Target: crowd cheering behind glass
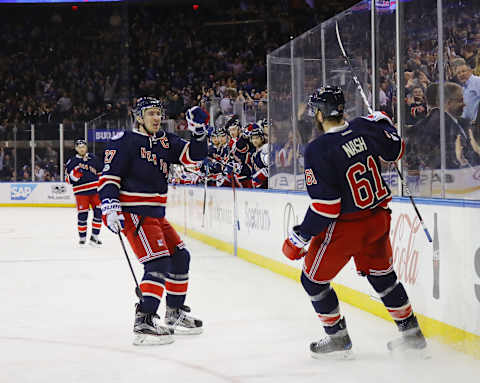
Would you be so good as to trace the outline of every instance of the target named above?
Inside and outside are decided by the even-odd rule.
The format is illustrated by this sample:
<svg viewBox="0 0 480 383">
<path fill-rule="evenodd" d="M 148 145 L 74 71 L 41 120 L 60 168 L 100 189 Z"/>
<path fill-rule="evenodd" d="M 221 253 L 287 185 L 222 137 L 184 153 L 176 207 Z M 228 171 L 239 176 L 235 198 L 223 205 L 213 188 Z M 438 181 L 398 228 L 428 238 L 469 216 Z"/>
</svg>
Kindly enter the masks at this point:
<svg viewBox="0 0 480 383">
<path fill-rule="evenodd" d="M 317 1 L 256 1 L 238 0 L 198 12 L 184 8 L 157 8 L 150 6 L 123 7 L 117 5 L 82 7 L 75 13 L 68 7 L 9 8 L 9 12 L 2 12 L 0 27 L 3 42 L 0 54 L 0 181 L 31 180 L 31 169 L 28 155 L 17 157 L 17 170 L 14 176 L 12 148 L 1 143 L 12 139 L 12 128 L 33 123 L 44 131 L 57 129 L 58 123 L 63 122 L 67 129 L 75 122 L 92 120 L 100 116 L 113 120 L 127 120 L 135 97 L 150 95 L 160 97 L 167 103 L 167 115 L 181 130 L 187 108 L 197 104 L 208 109 L 213 102 L 218 106 L 218 112 L 210 118 L 219 126 L 242 108 L 245 124 L 266 118 L 266 54 L 296 36 L 344 9 L 345 2 L 333 2 L 328 6 Z M 478 112 L 480 97 L 480 8 L 471 6 L 471 2 L 445 1 L 445 71 L 446 75 L 445 108 L 451 118 L 446 123 L 447 168 L 480 165 L 480 120 Z M 438 135 L 438 72 L 436 52 L 436 23 L 428 0 L 415 3 L 415 13 L 406 11 L 405 28 L 416 39 L 407 39 L 404 54 L 406 106 L 404 135 L 411 147 L 406 157 L 407 168 L 414 169 L 439 166 L 440 152 L 439 140 L 426 138 Z M 396 106 L 394 36 L 391 28 L 382 32 L 390 44 L 381 44 L 379 107 L 394 116 Z M 59 178 L 57 148 L 49 146 L 36 152 L 35 179 L 48 181 Z M 293 132 L 283 146 L 277 143 L 271 146 L 270 165 L 288 169 L 291 162 Z M 351 56 L 361 58 L 365 53 L 352 49 Z M 418 144 L 433 143 L 428 149 L 417 150 Z M 18 24 L 16 15 L 26 21 Z"/>
</svg>

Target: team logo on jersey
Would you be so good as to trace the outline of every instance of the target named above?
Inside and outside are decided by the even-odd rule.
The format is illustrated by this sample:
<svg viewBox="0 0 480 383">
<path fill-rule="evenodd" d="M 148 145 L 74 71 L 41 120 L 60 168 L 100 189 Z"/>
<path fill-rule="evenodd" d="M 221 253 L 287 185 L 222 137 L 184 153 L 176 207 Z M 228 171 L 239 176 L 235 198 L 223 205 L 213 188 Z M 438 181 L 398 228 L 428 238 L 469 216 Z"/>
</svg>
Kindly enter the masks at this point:
<svg viewBox="0 0 480 383">
<path fill-rule="evenodd" d="M 110 169 L 110 165 L 108 164 L 106 164 L 103 169 L 102 172 L 104 173 L 109 171 Z"/>
<path fill-rule="evenodd" d="M 310 186 L 314 184 L 317 184 L 317 181 L 313 173 L 312 169 L 308 168 L 310 169 L 305 169 L 305 178 L 307 186 Z"/>
<path fill-rule="evenodd" d="M 153 163 L 156 167 L 157 163 L 157 157 L 155 153 L 153 153 L 145 148 L 146 147 L 141 147 L 140 150 L 140 155 L 142 159 L 146 159 L 149 162 L 153 162 Z"/>
</svg>

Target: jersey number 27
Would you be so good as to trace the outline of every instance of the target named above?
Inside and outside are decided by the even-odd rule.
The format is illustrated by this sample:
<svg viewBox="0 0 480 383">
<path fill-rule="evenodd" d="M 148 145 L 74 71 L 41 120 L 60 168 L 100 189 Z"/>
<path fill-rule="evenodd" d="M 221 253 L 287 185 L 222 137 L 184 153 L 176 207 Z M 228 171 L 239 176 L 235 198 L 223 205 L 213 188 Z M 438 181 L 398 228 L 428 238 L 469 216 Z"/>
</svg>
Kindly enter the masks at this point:
<svg viewBox="0 0 480 383">
<path fill-rule="evenodd" d="M 357 162 L 348 168 L 346 173 L 346 177 L 352 193 L 353 200 L 356 206 L 361 209 L 366 209 L 375 203 L 375 196 L 378 202 L 388 194 L 388 189 L 384 186 L 377 164 L 372 155 L 367 157 L 366 165 L 362 162 Z M 374 186 L 366 176 L 368 171 L 373 174 Z"/>
</svg>

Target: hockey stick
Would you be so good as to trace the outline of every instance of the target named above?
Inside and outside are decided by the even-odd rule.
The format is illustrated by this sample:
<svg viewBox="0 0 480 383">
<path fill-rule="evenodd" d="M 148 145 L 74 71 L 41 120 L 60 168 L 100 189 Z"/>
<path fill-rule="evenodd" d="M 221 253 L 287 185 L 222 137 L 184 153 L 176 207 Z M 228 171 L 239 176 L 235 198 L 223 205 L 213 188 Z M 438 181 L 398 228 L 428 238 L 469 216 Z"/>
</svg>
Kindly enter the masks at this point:
<svg viewBox="0 0 480 383">
<path fill-rule="evenodd" d="M 237 237 L 238 239 L 238 232 L 240 229 L 240 223 L 238 217 L 237 207 L 236 194 L 236 174 L 232 169 L 231 178 L 232 187 L 233 195 L 233 220 L 234 242 L 234 256 L 237 256 L 238 250 Z M 234 153 L 236 150 L 236 142 L 234 142 L 231 149 L 228 154 L 228 159 L 234 160 Z"/>
<path fill-rule="evenodd" d="M 235 185 L 236 181 L 236 178 L 234 173 L 232 173 L 232 181 L 233 199 L 234 229 L 234 256 L 237 256 L 238 248 L 237 244 L 237 240 L 238 230 L 240 230 L 240 228 L 237 211 L 236 193 L 236 189 Z"/>
<path fill-rule="evenodd" d="M 373 114 L 373 109 L 372 109 L 364 92 L 361 84 L 356 75 L 350 60 L 343 46 L 339 31 L 338 21 L 336 21 L 336 35 L 339 46 L 346 64 L 347 64 L 352 75 L 352 77 L 359 91 L 363 101 L 367 108 L 369 112 L 369 114 Z M 402 174 L 397 165 L 394 161 L 394 166 L 403 186 L 405 191 L 411 202 L 424 231 L 427 238 L 428 242 L 432 243 L 432 239 L 430 234 L 416 205 L 412 195 Z"/>
<path fill-rule="evenodd" d="M 206 205 L 208 181 L 208 164 L 209 163 L 205 164 L 205 177 L 204 186 L 203 201 L 203 205 L 202 222 L 201 226 L 203 229 L 205 225 Z"/>
<path fill-rule="evenodd" d="M 144 298 L 135 275 L 132 265 L 128 256 L 128 255 L 123 239 L 121 235 L 121 232 L 119 232 L 118 235 L 122 247 L 132 274 L 134 280 L 136 285 L 135 292 L 140 301 L 143 302 Z"/>
</svg>

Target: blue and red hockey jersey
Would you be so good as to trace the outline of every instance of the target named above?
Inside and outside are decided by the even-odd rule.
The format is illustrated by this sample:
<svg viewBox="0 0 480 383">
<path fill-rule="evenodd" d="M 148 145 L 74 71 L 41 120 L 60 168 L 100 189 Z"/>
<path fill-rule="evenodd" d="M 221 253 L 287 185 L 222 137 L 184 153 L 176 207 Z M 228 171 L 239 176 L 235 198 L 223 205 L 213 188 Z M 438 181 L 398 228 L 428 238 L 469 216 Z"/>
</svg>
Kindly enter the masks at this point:
<svg viewBox="0 0 480 383">
<path fill-rule="evenodd" d="M 264 144 L 263 146 L 257 149 L 255 147 L 254 151 L 251 156 L 252 176 L 252 183 L 253 187 L 258 188 L 268 188 L 268 164 L 269 160 L 268 149 L 268 144 Z"/>
<path fill-rule="evenodd" d="M 240 172 L 237 177 L 240 179 L 250 178 L 251 174 L 250 160 L 251 152 L 250 145 L 248 142 L 247 138 L 242 135 L 240 137 L 235 139 L 233 138 L 230 139 L 228 146 L 230 156 L 229 160 L 233 160 L 235 162 L 240 165 Z"/>
<path fill-rule="evenodd" d="M 167 200 L 169 164 L 195 165 L 207 156 L 208 147 L 206 140 L 198 141 L 193 139 L 189 142 L 171 133 L 163 132 L 153 137 L 135 130 L 120 133 L 112 139 L 105 151 L 104 168 L 99 183 L 100 200 L 111 199 L 119 199 L 123 211 L 150 217 L 164 217 Z"/>
<path fill-rule="evenodd" d="M 388 162 L 400 160 L 404 152 L 405 144 L 388 118 L 379 112 L 375 112 L 372 116 L 357 118 L 344 125 L 330 130 L 310 143 L 306 149 L 305 158 L 305 178 L 308 193 L 312 200 L 304 219 L 299 228 L 301 232 L 314 236 L 318 234 L 330 223 L 341 215 L 371 209 L 379 206 L 386 207 L 391 199 L 391 192 L 381 175 L 381 166 L 380 159 Z"/>
<path fill-rule="evenodd" d="M 96 158 L 94 154 L 86 153 L 85 156 L 76 155 L 67 161 L 66 166 L 66 181 L 72 185 L 74 194 L 77 195 L 91 195 L 97 193 L 98 181 L 104 164 Z M 79 170 L 81 176 L 77 177 L 73 174 L 75 169 Z"/>
</svg>

